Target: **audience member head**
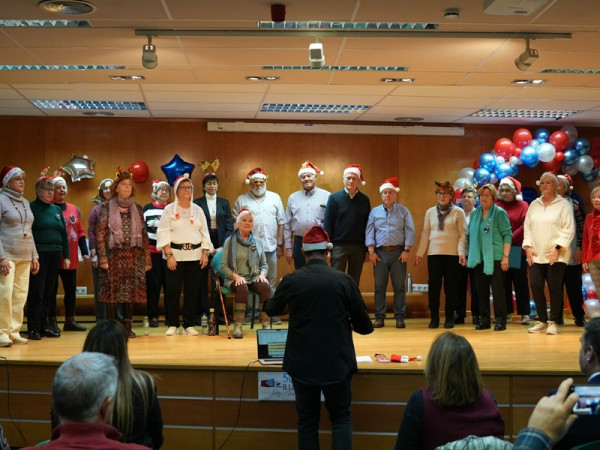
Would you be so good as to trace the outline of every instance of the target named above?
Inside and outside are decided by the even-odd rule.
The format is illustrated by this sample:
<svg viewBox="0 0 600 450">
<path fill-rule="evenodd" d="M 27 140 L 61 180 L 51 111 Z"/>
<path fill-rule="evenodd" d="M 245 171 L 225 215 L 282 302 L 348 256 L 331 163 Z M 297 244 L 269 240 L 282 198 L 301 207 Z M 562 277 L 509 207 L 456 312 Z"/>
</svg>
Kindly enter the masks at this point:
<svg viewBox="0 0 600 450">
<path fill-rule="evenodd" d="M 315 258 L 326 259 L 329 252 L 333 247 L 328 234 L 322 226 L 313 226 L 309 231 L 304 234 L 302 241 L 302 250 L 306 258 L 309 259 Z"/>
<path fill-rule="evenodd" d="M 468 341 L 463 337 L 450 332 L 445 332 L 436 337 L 430 349 L 425 366 L 425 374 L 427 386 L 431 392 L 432 400 L 441 407 L 459 406 L 471 404 L 482 394 L 483 384 L 476 357 L 472 347 Z"/>
<path fill-rule="evenodd" d="M 128 337 L 127 332 L 121 323 L 113 319 L 98 322 L 89 332 L 85 340 L 83 348 L 83 352 L 97 352 L 112 356 L 116 360 L 120 375 L 120 377 L 124 374 L 129 374 L 131 367 L 128 355 Z"/>
<path fill-rule="evenodd" d="M 52 387 L 53 410 L 58 416 L 61 423 L 95 423 L 99 422 L 108 423 L 112 412 L 113 399 L 117 389 L 118 377 L 117 369 L 114 358 L 105 354 L 94 352 L 84 352 L 73 357 L 64 362 L 58 369 L 55 375 Z"/>
<path fill-rule="evenodd" d="M 581 345 L 579 353 L 580 370 L 588 377 L 593 374 L 600 371 L 600 363 L 599 359 L 600 351 L 600 317 L 594 317 L 588 321 L 584 328 L 583 334 L 580 339 Z"/>
</svg>

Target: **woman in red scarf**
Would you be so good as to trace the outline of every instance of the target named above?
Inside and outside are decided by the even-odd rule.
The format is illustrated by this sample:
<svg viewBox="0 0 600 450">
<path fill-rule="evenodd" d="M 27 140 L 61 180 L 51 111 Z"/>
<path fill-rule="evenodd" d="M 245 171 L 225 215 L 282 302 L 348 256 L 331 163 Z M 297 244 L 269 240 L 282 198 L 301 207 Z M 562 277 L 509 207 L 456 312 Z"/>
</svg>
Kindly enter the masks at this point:
<svg viewBox="0 0 600 450">
<path fill-rule="evenodd" d="M 589 272 L 596 287 L 600 287 L 600 186 L 596 186 L 591 192 L 591 199 L 593 207 L 593 211 L 586 216 L 584 227 L 582 243 L 582 265 L 585 272 Z"/>
</svg>

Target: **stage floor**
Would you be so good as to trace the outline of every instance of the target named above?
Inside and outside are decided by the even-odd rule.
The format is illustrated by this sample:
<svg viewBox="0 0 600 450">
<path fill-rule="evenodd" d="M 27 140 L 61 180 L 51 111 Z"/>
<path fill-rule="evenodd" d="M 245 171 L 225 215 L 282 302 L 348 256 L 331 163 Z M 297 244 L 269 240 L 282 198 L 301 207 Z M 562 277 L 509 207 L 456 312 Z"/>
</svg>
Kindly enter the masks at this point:
<svg viewBox="0 0 600 450">
<path fill-rule="evenodd" d="M 578 362 L 579 340 L 583 329 L 574 325 L 572 318 L 565 317 L 565 325 L 560 327 L 560 334 L 553 336 L 528 334 L 526 327 L 515 317 L 515 322 L 507 324 L 507 331 L 498 332 L 491 330 L 475 331 L 473 324 L 456 325 L 451 331 L 467 338 L 475 350 L 482 373 L 490 374 L 540 374 L 573 376 L 580 375 Z M 150 328 L 150 335 L 144 337 L 140 319 L 133 324 L 138 337 L 129 341 L 130 359 L 134 365 L 146 368 L 184 367 L 190 369 L 245 369 L 248 364 L 256 360 L 256 335 L 249 325 L 244 325 L 244 340 L 227 339 L 225 326 L 221 326 L 219 336 L 192 336 L 180 335 L 169 337 L 165 336 L 166 326 L 161 322 L 160 328 Z M 387 319 L 386 326 L 366 336 L 353 334 L 357 356 L 371 356 L 373 363 L 359 363 L 359 371 L 422 371 L 431 342 L 439 334 L 445 331 L 443 327 L 436 329 L 428 329 L 428 319 L 407 319 L 405 329 L 396 329 L 394 319 Z M 59 339 L 44 338 L 40 341 L 31 341 L 26 345 L 16 345 L 9 348 L 0 348 L 0 356 L 6 358 L 8 363 L 35 365 L 57 365 L 81 351 L 86 332 L 63 332 Z M 393 354 L 424 357 L 422 362 L 413 361 L 405 364 L 395 363 L 384 364 L 375 362 L 374 353 L 383 353 L 389 357 Z M 274 327 L 286 327 L 288 322 L 284 321 L 282 325 Z M 82 322 L 89 328 L 95 324 Z M 265 368 L 256 363 L 261 369 Z"/>
</svg>

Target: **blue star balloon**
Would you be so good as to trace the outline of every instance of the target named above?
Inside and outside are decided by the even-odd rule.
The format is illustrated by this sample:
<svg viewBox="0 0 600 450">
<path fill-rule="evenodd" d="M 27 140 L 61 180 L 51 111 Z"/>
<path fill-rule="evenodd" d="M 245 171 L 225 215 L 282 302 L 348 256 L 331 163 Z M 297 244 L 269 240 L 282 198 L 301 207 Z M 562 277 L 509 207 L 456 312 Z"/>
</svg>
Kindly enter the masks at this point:
<svg viewBox="0 0 600 450">
<path fill-rule="evenodd" d="M 169 184 L 173 186 L 176 179 L 180 176 L 186 173 L 190 175 L 190 178 L 195 165 L 184 161 L 177 153 L 172 160 L 161 167 L 166 177 Z"/>
</svg>

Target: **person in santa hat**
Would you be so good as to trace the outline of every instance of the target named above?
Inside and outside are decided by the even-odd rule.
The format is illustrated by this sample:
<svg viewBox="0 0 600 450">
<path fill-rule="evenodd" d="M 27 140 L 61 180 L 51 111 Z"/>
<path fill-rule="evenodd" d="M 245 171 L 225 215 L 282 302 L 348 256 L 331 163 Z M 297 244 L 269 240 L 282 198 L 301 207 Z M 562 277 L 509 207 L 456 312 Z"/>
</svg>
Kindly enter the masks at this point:
<svg viewBox="0 0 600 450">
<path fill-rule="evenodd" d="M 581 257 L 583 232 L 586 214 L 582 202 L 573 197 L 573 185 L 572 178 L 567 174 L 558 174 L 558 194 L 567 200 L 570 204 L 573 210 L 575 227 L 575 235 L 571 243 L 571 256 L 565 270 L 563 281 L 574 318 L 575 324 L 579 327 L 583 327 L 586 322 L 584 318 L 582 284 L 582 277 L 583 271 Z M 559 323 L 563 322 L 562 317 Z"/>
<path fill-rule="evenodd" d="M 406 294 L 405 290 L 406 264 L 409 258 L 410 249 L 414 245 L 415 237 L 415 229 L 413 220 L 409 210 L 404 206 L 397 203 L 397 199 L 399 190 L 397 177 L 387 178 L 379 188 L 382 200 L 382 204 L 376 207 L 370 212 L 366 228 L 366 237 L 365 244 L 368 248 L 369 258 L 372 264 L 375 282 L 375 319 L 374 328 L 383 328 L 386 314 L 386 292 L 389 278 L 391 278 L 394 291 L 393 311 L 396 322 L 396 328 L 405 328 L 405 322 Z"/>
<path fill-rule="evenodd" d="M 530 323 L 530 295 L 528 277 L 528 268 L 525 251 L 521 248 L 524 235 L 524 222 L 529 206 L 527 202 L 523 201 L 521 187 L 521 183 L 515 178 L 508 176 L 500 180 L 499 187 L 500 199 L 495 203 L 507 212 L 513 234 L 509 262 L 509 268 L 505 273 L 504 283 L 507 318 L 507 322 L 511 322 L 514 310 L 513 301 L 513 286 L 516 298 L 517 312 L 521 317 L 521 324 L 526 325 Z"/>
<path fill-rule="evenodd" d="M 373 327 L 362 296 L 357 285 L 350 276 L 327 265 L 332 247 L 328 233 L 320 226 L 314 226 L 303 235 L 302 249 L 306 259 L 306 266 L 283 277 L 273 297 L 265 302 L 265 311 L 270 315 L 279 315 L 287 311 L 290 317 L 288 337 L 283 362 L 283 369 L 292 379 L 296 399 L 298 442 L 298 449 L 319 449 L 319 414 L 322 395 L 332 423 L 332 449 L 352 449 L 351 392 L 352 375 L 358 370 L 353 340 L 353 331 L 362 335 L 373 333 Z"/>
<path fill-rule="evenodd" d="M 28 291 L 30 273 L 36 274 L 39 270 L 39 260 L 32 233 L 32 226 L 34 219 L 29 203 L 23 196 L 25 185 L 25 173 L 21 168 L 14 166 L 5 166 L 0 173 L 0 326 L 0 347 L 9 347 L 15 344 L 27 344 L 27 339 L 21 337 L 19 333 L 23 323 L 24 309 Z"/>
<path fill-rule="evenodd" d="M 174 202 L 166 206 L 158 225 L 156 249 L 163 251 L 163 267 L 165 267 L 166 291 L 165 303 L 167 310 L 166 318 L 168 328 L 166 332 L 166 336 L 173 336 L 177 334 L 179 326 L 180 297 L 182 290 L 184 295 L 182 312 L 184 333 L 189 336 L 198 336 L 198 331 L 194 328 L 196 305 L 201 283 L 201 270 L 209 265 L 209 254 L 214 250 L 210 237 L 207 222 L 204 214 L 199 206 L 193 203 L 194 187 L 187 173 L 175 179 L 174 188 L 175 198 Z"/>
<path fill-rule="evenodd" d="M 291 194 L 288 199 L 286 210 L 284 230 L 285 255 L 288 265 L 294 263 L 294 268 L 299 269 L 305 265 L 305 259 L 302 253 L 302 236 L 314 225 L 323 225 L 324 215 L 330 192 L 316 186 L 317 174 L 324 175 L 322 171 L 309 161 L 305 161 L 298 172 L 298 177 L 303 189 Z"/>
<path fill-rule="evenodd" d="M 365 230 L 371 209 L 369 197 L 365 194 L 359 191 L 358 184 L 366 185 L 362 169 L 359 164 L 351 164 L 345 168 L 342 177 L 344 188 L 330 195 L 327 204 L 323 226 L 328 233 L 334 246 L 331 258 L 332 267 L 349 274 L 359 286 L 363 265 L 368 256 L 365 245 Z"/>
<path fill-rule="evenodd" d="M 232 212 L 233 221 L 237 222 L 238 212 L 243 209 L 252 210 L 254 219 L 253 235 L 261 240 L 268 263 L 268 272 L 267 277 L 272 292 L 275 291 L 277 276 L 277 260 L 283 256 L 283 228 L 285 221 L 285 212 L 281 198 L 278 194 L 267 189 L 268 176 L 262 168 L 258 167 L 248 171 L 245 182 L 250 185 L 250 190 L 237 198 L 233 206 Z M 248 310 L 243 323 L 250 323 L 252 319 L 252 305 L 248 305 Z M 280 324 L 282 320 L 275 316 L 273 323 Z"/>
<path fill-rule="evenodd" d="M 53 178 L 54 186 L 54 204 L 60 208 L 65 219 L 71 256 L 69 268 L 60 267 L 59 272 L 59 277 L 62 281 L 64 293 L 65 319 L 63 327 L 63 331 L 86 331 L 86 327 L 79 324 L 75 319 L 76 290 L 77 284 L 77 276 L 78 250 L 81 251 L 82 258 L 85 263 L 89 262 L 89 251 L 83 226 L 80 211 L 78 207 L 71 203 L 66 202 L 66 197 L 68 190 L 66 180 L 61 176 L 57 176 Z M 60 335 L 60 331 L 56 321 L 56 300 L 50 305 L 49 320 L 49 329 Z M 58 288 L 58 282 L 57 280 L 55 291 L 55 298 Z"/>
<path fill-rule="evenodd" d="M 171 196 L 171 187 L 166 180 L 155 179 L 152 183 L 151 203 L 146 204 L 143 208 L 143 215 L 148 235 L 150 256 L 152 261 L 152 268 L 146 274 L 147 311 L 149 320 L 149 326 L 155 328 L 159 326 L 158 319 L 159 314 L 158 310 L 161 288 L 165 291 L 166 284 L 165 279 L 165 273 L 163 265 L 162 251 L 156 248 L 156 235 L 159 222 Z M 165 306 L 165 313 L 167 309 Z"/>
</svg>

